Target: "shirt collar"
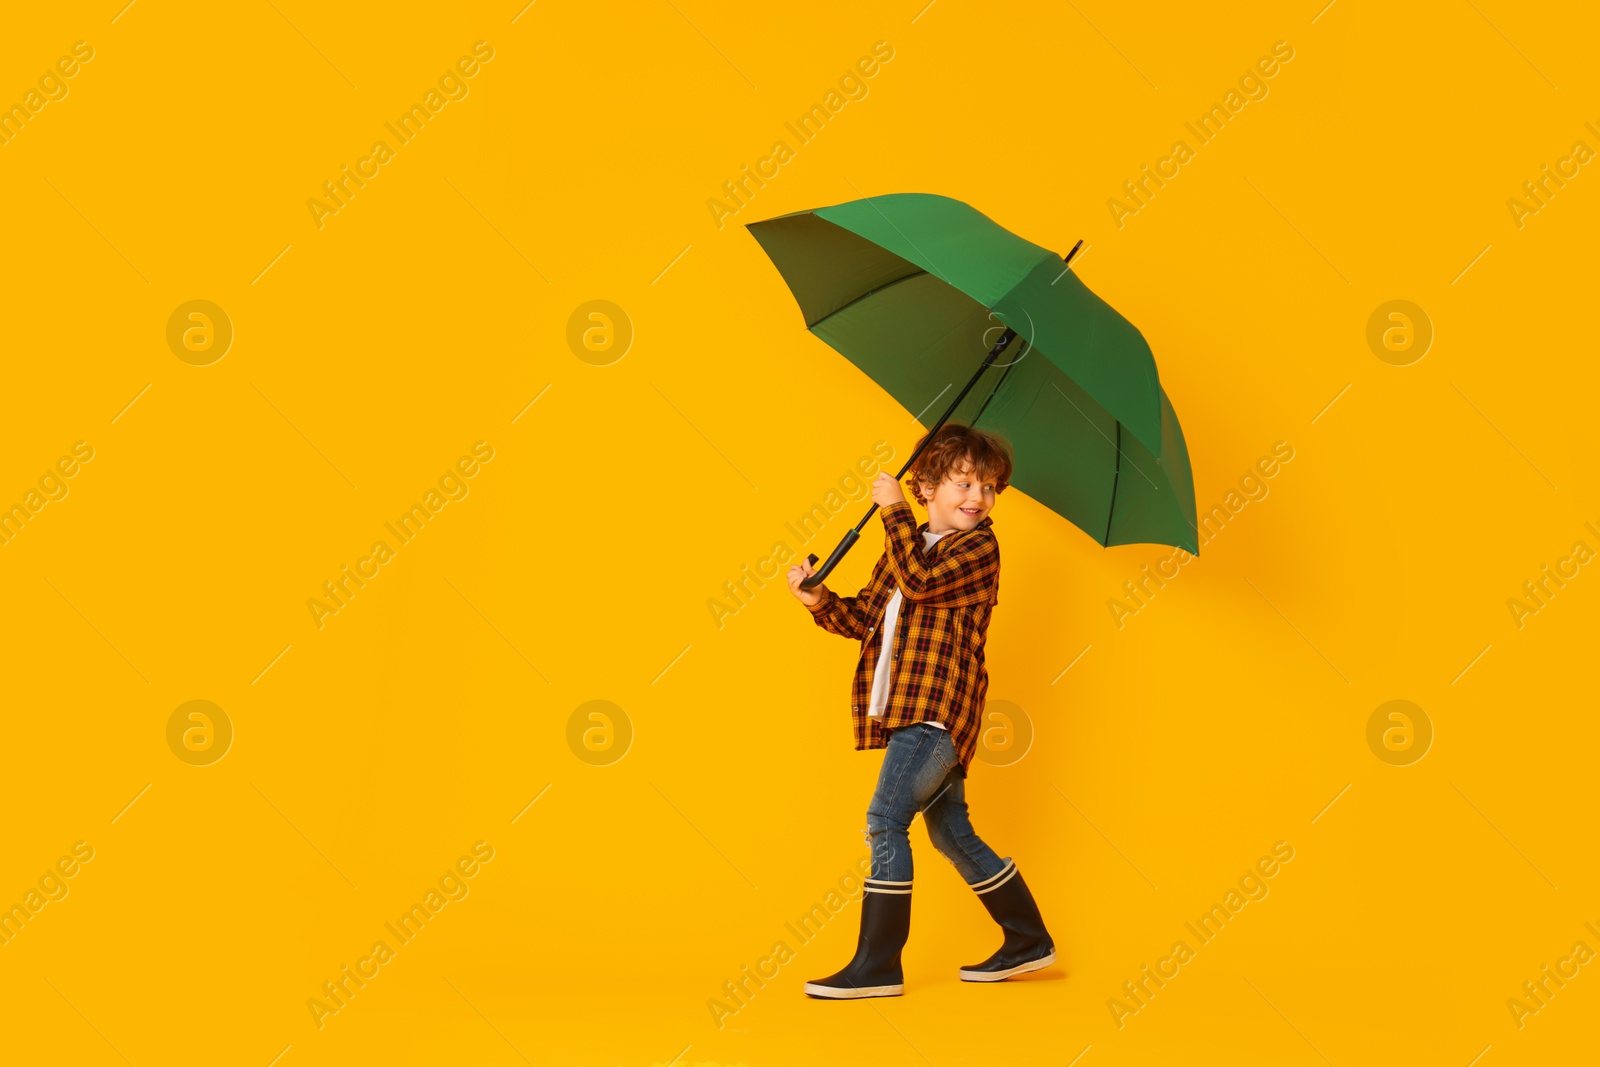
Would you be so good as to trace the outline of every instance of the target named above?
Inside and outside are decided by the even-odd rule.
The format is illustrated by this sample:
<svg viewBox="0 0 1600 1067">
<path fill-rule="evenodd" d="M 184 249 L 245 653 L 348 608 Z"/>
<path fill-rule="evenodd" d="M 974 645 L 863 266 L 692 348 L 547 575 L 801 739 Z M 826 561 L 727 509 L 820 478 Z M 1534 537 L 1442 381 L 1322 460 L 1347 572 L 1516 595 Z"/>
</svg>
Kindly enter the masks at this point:
<svg viewBox="0 0 1600 1067">
<path fill-rule="evenodd" d="M 990 527 L 992 524 L 992 518 L 988 515 L 987 514 L 973 530 Z M 924 520 L 917 528 L 918 533 L 924 533 L 928 532 L 929 524 L 929 520 Z M 959 530 L 955 530 L 939 537 L 939 542 L 943 542 L 949 535 L 964 532 Z"/>
</svg>

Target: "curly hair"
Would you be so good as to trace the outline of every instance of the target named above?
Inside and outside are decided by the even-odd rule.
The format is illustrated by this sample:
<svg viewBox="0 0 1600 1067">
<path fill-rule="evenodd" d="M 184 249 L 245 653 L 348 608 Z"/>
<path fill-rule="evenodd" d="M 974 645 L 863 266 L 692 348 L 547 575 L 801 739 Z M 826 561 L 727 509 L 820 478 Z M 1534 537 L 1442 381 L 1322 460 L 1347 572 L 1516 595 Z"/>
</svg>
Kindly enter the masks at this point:
<svg viewBox="0 0 1600 1067">
<path fill-rule="evenodd" d="M 922 493 L 921 482 L 925 481 L 937 486 L 949 475 L 970 464 L 984 481 L 994 483 L 997 495 L 1006 489 L 1014 469 L 1011 445 L 997 435 L 962 424 L 947 422 L 932 435 L 932 439 L 908 472 L 904 484 L 913 498 L 926 509 L 928 502 Z M 929 435 L 925 434 L 915 446 L 920 449 Z"/>
</svg>

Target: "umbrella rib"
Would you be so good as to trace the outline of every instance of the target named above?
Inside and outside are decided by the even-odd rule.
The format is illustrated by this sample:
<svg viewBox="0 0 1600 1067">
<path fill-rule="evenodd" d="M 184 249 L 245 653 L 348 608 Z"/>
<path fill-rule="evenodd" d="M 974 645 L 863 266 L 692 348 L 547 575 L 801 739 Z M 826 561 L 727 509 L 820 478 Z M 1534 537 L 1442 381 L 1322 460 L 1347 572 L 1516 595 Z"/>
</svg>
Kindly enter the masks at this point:
<svg viewBox="0 0 1600 1067">
<path fill-rule="evenodd" d="M 979 419 L 990 402 L 1003 385 L 1012 368 L 1019 362 L 1014 360 L 1007 365 L 994 388 L 985 398 L 983 403 L 971 419 L 970 425 L 975 427 Z"/>
<path fill-rule="evenodd" d="M 839 314 L 850 307 L 876 293 L 914 277 L 927 274 L 925 270 L 917 269 L 913 273 L 904 275 L 874 289 L 851 300 L 846 304 L 823 316 L 814 322 L 807 323 L 807 330 L 811 329 Z"/>
<path fill-rule="evenodd" d="M 1121 424 L 1119 420 L 1116 424 L 1117 439 L 1115 443 L 1116 459 L 1114 469 L 1114 477 L 1110 497 L 1106 533 L 1101 545 L 1108 545 L 1109 541 L 1111 525 L 1114 515 L 1116 495 L 1120 480 L 1120 461 L 1122 457 L 1122 452 L 1120 443 L 1121 433 Z"/>
<path fill-rule="evenodd" d="M 1052 381 L 1051 386 L 1077 410 L 1102 437 L 1111 442 L 1111 438 L 1105 435 L 1101 429 L 1088 417 L 1077 404 Z M 1119 420 L 1115 420 L 1119 439 L 1115 444 L 1118 460 L 1118 468 L 1120 468 L 1120 460 L 1122 456 L 1120 445 L 1121 424 Z M 1138 471 L 1153 488 L 1160 489 L 1137 464 L 1130 460 L 1130 464 Z"/>
<path fill-rule="evenodd" d="M 932 263 L 931 257 L 928 256 L 911 238 L 903 229 L 878 206 L 873 198 L 863 196 L 862 199 L 878 213 L 887 222 L 906 240 L 908 244 L 927 260 L 931 265 L 937 269 L 936 265 Z M 862 191 L 846 178 L 845 180 L 851 184 L 852 188 L 856 190 L 858 194 Z M 948 280 L 943 276 L 942 272 L 936 275 L 943 281 L 949 284 Z"/>
</svg>

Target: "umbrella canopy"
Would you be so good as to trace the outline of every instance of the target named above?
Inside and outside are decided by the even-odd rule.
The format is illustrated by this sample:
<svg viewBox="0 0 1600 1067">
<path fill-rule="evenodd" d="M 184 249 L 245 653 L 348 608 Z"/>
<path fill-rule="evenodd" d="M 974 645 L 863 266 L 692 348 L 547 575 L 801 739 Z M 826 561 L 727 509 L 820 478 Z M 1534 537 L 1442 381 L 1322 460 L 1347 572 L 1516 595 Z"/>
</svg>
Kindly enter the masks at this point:
<svg viewBox="0 0 1600 1067">
<path fill-rule="evenodd" d="M 1102 546 L 1159 542 L 1198 554 L 1192 474 L 1180 424 L 1161 386 L 1150 348 L 1138 330 L 1081 282 L 1056 253 L 1020 238 L 961 201 L 933 194 L 905 193 L 868 198 L 746 224 L 797 298 L 808 329 L 856 365 L 927 425 L 947 398 L 971 377 L 1004 324 L 1023 339 L 999 359 L 949 417 L 999 433 L 1012 444 L 1016 458 L 1011 484 L 1080 527 Z"/>
</svg>

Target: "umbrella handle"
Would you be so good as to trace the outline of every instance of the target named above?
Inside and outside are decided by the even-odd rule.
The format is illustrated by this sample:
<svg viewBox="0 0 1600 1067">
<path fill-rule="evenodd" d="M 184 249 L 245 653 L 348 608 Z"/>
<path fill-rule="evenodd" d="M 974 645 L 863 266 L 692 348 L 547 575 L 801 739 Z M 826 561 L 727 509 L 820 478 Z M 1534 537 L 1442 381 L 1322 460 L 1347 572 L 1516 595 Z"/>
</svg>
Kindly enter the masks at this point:
<svg viewBox="0 0 1600 1067">
<path fill-rule="evenodd" d="M 821 584 L 859 539 L 860 533 L 858 529 L 851 527 L 825 563 L 822 568 L 801 582 L 801 588 L 809 590 Z M 814 553 L 808 555 L 808 562 L 815 564 L 817 557 Z"/>
</svg>

